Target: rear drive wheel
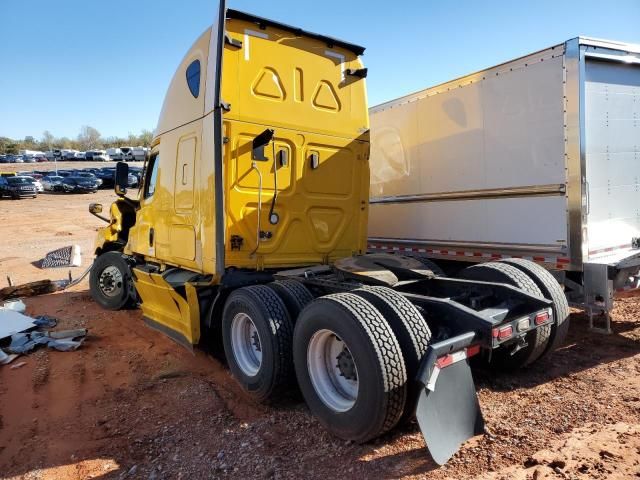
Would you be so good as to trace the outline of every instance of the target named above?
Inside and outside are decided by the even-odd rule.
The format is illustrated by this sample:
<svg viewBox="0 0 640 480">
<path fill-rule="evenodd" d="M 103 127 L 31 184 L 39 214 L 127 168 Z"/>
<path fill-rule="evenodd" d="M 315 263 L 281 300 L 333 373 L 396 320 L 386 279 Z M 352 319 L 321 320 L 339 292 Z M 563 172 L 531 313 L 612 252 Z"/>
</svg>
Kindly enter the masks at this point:
<svg viewBox="0 0 640 480">
<path fill-rule="evenodd" d="M 502 262 L 511 265 L 527 274 L 536 284 L 544 296 L 553 302 L 553 309 L 554 321 L 551 327 L 550 338 L 544 354 L 548 353 L 560 347 L 565 341 L 569 328 L 570 321 L 569 316 L 570 312 L 568 303 L 563 288 L 549 271 L 540 265 L 524 259 L 511 258 L 500 261 Z"/>
<path fill-rule="evenodd" d="M 270 283 L 269 285 L 278 295 L 283 301 L 287 309 L 291 319 L 294 324 L 303 308 L 312 301 L 314 297 L 304 284 L 298 281 L 290 279 L 280 280 Z"/>
<path fill-rule="evenodd" d="M 431 337 L 431 333 L 427 323 L 417 308 L 409 301 L 401 295 L 390 288 L 379 286 L 365 286 L 352 292 L 368 301 L 381 313 L 391 328 L 400 346 L 405 361 L 408 383 L 408 396 L 403 417 L 407 419 L 415 414 L 415 401 L 417 397 L 418 382 L 415 381 L 421 361 L 428 348 Z"/>
<path fill-rule="evenodd" d="M 131 270 L 126 258 L 122 253 L 113 251 L 104 253 L 98 256 L 91 269 L 89 281 L 91 294 L 93 299 L 104 308 L 111 310 L 119 310 L 133 304 L 135 300 L 135 290 Z"/>
<path fill-rule="evenodd" d="M 277 393 L 280 388 L 289 383 L 293 375 L 292 357 L 291 353 L 293 328 L 289 315 L 284 304 L 274 291 L 263 285 L 240 288 L 231 293 L 225 304 L 222 317 L 222 335 L 225 354 L 230 370 L 243 389 L 257 401 L 265 401 Z"/>
<path fill-rule="evenodd" d="M 531 278 L 527 274 L 508 264 L 495 262 L 488 262 L 468 267 L 462 271 L 460 277 L 466 279 L 509 284 L 521 289 L 528 293 L 540 297 L 544 296 Z M 493 351 L 491 365 L 504 369 L 516 369 L 530 364 L 537 360 L 544 352 L 548 344 L 550 335 L 550 325 L 545 325 L 527 333 L 525 339 L 527 345 L 512 355 L 509 347 L 501 347 Z"/>
<path fill-rule="evenodd" d="M 338 293 L 315 299 L 303 310 L 295 327 L 293 349 L 295 370 L 300 388 L 311 411 L 331 433 L 341 438 L 361 442 L 375 438 L 394 427 L 402 415 L 407 393 L 407 376 L 400 346 L 392 330 L 380 312 L 364 299 L 351 293 Z"/>
</svg>

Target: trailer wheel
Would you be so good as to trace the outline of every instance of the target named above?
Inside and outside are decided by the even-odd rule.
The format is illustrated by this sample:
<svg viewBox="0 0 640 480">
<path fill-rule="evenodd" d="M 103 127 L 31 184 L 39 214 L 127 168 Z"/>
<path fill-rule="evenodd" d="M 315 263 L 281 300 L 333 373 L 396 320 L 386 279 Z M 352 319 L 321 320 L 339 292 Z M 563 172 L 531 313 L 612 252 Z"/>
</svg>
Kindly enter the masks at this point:
<svg viewBox="0 0 640 480">
<path fill-rule="evenodd" d="M 97 257 L 92 266 L 89 279 L 90 291 L 92 298 L 105 309 L 112 310 L 119 310 L 132 305 L 135 301 L 135 290 L 131 270 L 122 253 L 115 251 L 103 253 Z"/>
<path fill-rule="evenodd" d="M 295 370 L 301 391 L 311 411 L 332 434 L 344 439 L 365 442 L 385 433 L 397 424 L 403 412 L 407 393 L 407 375 L 400 346 L 391 328 L 380 312 L 364 299 L 351 293 L 338 293 L 317 298 L 302 311 L 295 328 L 293 349 Z"/>
<path fill-rule="evenodd" d="M 417 260 L 420 261 L 423 265 L 429 269 L 437 276 L 442 276 L 442 277 L 446 276 L 445 272 L 442 269 L 442 268 L 433 261 L 425 257 L 413 257 Z"/>
<path fill-rule="evenodd" d="M 280 280 L 270 283 L 269 285 L 278 295 L 283 301 L 287 309 L 291 319 L 294 324 L 303 308 L 312 301 L 314 297 L 304 284 L 298 281 L 289 279 L 284 280 Z"/>
<path fill-rule="evenodd" d="M 366 286 L 353 291 L 352 293 L 362 297 L 374 306 L 383 316 L 391 328 L 400 346 L 405 361 L 408 383 L 408 395 L 403 417 L 405 419 L 415 414 L 415 403 L 418 384 L 415 380 L 418 372 L 421 361 L 428 348 L 431 337 L 431 333 L 426 321 L 417 308 L 409 301 L 401 295 L 390 288 L 378 286 Z"/>
<path fill-rule="evenodd" d="M 544 354 L 553 351 L 562 345 L 568 333 L 570 321 L 569 316 L 570 312 L 568 303 L 563 288 L 549 271 L 540 265 L 525 259 L 510 258 L 500 261 L 513 266 L 524 272 L 534 281 L 545 297 L 553 300 L 553 307 L 554 321 L 551 327 L 550 338 Z"/>
<path fill-rule="evenodd" d="M 230 370 L 243 389 L 257 401 L 265 401 L 291 380 L 293 371 L 291 353 L 293 328 L 289 315 L 283 302 L 273 290 L 262 284 L 239 288 L 231 293 L 225 303 L 222 318 L 222 335 L 225 354 Z"/>
<path fill-rule="evenodd" d="M 461 272 L 460 277 L 466 279 L 493 282 L 505 283 L 519 288 L 533 295 L 543 297 L 541 290 L 527 274 L 508 264 L 495 262 L 488 262 L 468 267 Z M 550 325 L 544 325 L 526 334 L 525 339 L 528 345 L 511 355 L 506 347 L 500 347 L 493 352 L 491 364 L 501 369 L 516 369 L 530 364 L 537 360 L 544 352 L 549 342 L 550 332 Z"/>
</svg>

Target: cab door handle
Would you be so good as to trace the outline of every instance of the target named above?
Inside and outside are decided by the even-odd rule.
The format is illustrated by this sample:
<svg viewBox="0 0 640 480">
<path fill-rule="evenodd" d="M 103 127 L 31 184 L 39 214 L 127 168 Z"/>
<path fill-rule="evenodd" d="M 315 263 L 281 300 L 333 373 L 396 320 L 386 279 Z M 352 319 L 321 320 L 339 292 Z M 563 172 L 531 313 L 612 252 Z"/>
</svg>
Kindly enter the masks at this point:
<svg viewBox="0 0 640 480">
<path fill-rule="evenodd" d="M 153 246 L 154 242 L 154 238 L 155 234 L 154 228 L 150 228 L 149 231 L 149 245 L 152 246 Z"/>
</svg>

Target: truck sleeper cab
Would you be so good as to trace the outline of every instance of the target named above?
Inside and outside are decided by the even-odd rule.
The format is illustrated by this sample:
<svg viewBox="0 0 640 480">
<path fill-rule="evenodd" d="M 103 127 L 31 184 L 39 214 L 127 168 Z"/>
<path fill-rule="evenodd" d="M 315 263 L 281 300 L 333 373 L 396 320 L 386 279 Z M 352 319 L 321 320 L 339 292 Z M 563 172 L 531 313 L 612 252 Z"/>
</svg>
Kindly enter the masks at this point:
<svg viewBox="0 0 640 480">
<path fill-rule="evenodd" d="M 118 309 L 139 303 L 146 322 L 190 348 L 207 336 L 221 336 L 229 368 L 244 390 L 259 402 L 275 397 L 296 380 L 310 409 L 331 432 L 342 438 L 365 442 L 393 428 L 401 418 L 417 416 L 433 459 L 443 464 L 467 438 L 482 431 L 482 419 L 467 359 L 480 352 L 495 365 L 511 366 L 529 364 L 545 353 L 560 309 L 537 285 L 538 277 L 506 264 L 474 270 L 467 278 L 453 279 L 440 275 L 438 265 L 394 255 L 365 255 L 369 189 L 369 129 L 362 47 L 220 6 L 219 21 L 199 37 L 182 61 L 168 89 L 137 199 L 126 197 L 128 165 L 122 161 L 116 168 L 115 189 L 120 197 L 110 208 L 109 218 L 101 216 L 102 205 L 92 204 L 89 211 L 109 224 L 99 232 L 89 281 L 93 298 L 105 308 Z"/>
</svg>

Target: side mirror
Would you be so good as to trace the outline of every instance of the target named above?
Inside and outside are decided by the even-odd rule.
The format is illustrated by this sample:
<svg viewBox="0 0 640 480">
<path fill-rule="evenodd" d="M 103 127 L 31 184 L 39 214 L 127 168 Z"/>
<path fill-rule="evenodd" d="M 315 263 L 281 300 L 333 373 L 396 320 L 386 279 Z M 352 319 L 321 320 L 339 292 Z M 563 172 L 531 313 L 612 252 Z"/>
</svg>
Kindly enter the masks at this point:
<svg viewBox="0 0 640 480">
<path fill-rule="evenodd" d="M 124 196 L 127 191 L 128 181 L 129 167 L 126 162 L 117 162 L 116 168 L 114 186 L 115 193 L 119 196 Z"/>
<path fill-rule="evenodd" d="M 102 204 L 96 203 L 91 203 L 89 206 L 89 212 L 93 214 L 98 214 L 102 213 L 103 209 L 103 208 Z"/>
<path fill-rule="evenodd" d="M 102 215 L 101 214 L 103 210 L 103 208 L 102 204 L 96 203 L 91 203 L 89 206 L 89 212 L 93 215 L 102 220 L 108 223 L 110 223 L 110 219 Z"/>
</svg>

